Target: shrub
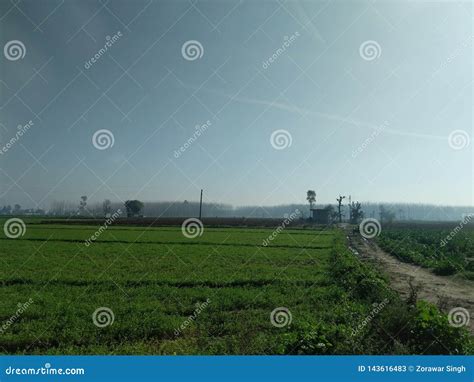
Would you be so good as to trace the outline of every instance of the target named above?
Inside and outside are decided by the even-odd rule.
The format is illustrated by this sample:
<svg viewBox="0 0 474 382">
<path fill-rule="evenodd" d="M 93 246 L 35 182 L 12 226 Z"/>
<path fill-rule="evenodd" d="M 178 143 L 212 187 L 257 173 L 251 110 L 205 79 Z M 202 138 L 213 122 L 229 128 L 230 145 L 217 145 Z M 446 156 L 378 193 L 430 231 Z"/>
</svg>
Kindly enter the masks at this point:
<svg viewBox="0 0 474 382">
<path fill-rule="evenodd" d="M 458 270 L 456 266 L 452 263 L 446 260 L 445 260 L 438 263 L 433 270 L 433 273 L 443 276 L 451 275 L 456 274 Z"/>
<path fill-rule="evenodd" d="M 304 327 L 290 333 L 285 334 L 283 338 L 285 354 L 314 355 L 317 354 L 331 354 L 332 352 L 333 344 L 328 340 L 327 336 L 332 334 L 330 333 L 337 329 L 324 324 L 317 324 L 319 325 L 308 326 Z"/>
<path fill-rule="evenodd" d="M 447 316 L 440 311 L 435 305 L 422 301 L 417 303 L 402 301 L 400 297 L 390 289 L 386 281 L 347 251 L 336 244 L 331 269 L 332 276 L 341 287 L 356 300 L 367 303 L 379 302 L 388 299 L 390 303 L 385 306 L 373 319 L 367 326 L 361 336 L 356 339 L 360 342 L 359 352 L 361 348 L 366 354 L 383 351 L 390 354 L 468 354 L 472 351 L 474 344 L 466 329 L 453 327 L 449 324 Z M 314 351 L 314 338 L 300 335 L 295 338 L 293 345 L 300 351 Z M 452 265 L 448 262 L 442 267 L 444 272 L 449 271 Z M 331 342 L 340 345 L 332 336 L 327 335 Z"/>
<path fill-rule="evenodd" d="M 451 354 L 467 354 L 472 344 L 470 339 L 469 334 L 465 328 L 456 328 L 450 325 L 446 315 L 442 313 L 433 305 L 424 301 L 420 301 L 412 313 L 412 317 L 407 326 L 405 334 L 410 337 L 408 342 L 413 353 L 420 354 L 446 354 L 447 352 Z"/>
</svg>

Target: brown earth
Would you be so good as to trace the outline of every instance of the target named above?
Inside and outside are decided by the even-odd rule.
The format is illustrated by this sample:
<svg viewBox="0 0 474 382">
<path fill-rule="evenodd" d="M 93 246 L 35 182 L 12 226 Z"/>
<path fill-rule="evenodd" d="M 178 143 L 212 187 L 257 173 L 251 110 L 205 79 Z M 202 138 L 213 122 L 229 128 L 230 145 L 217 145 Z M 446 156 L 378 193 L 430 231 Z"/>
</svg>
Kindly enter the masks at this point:
<svg viewBox="0 0 474 382">
<path fill-rule="evenodd" d="M 434 303 L 442 310 L 447 313 L 452 309 L 461 307 L 467 310 L 470 315 L 468 326 L 471 333 L 474 333 L 474 282 L 455 276 L 439 276 L 434 274 L 429 270 L 413 264 L 403 262 L 385 252 L 374 242 L 366 239 L 346 228 L 346 232 L 348 236 L 349 244 L 354 254 L 364 261 L 372 264 L 383 273 L 388 276 L 391 286 L 395 290 L 404 298 L 408 297 L 412 289 L 410 284 L 418 289 L 417 295 L 418 299 L 428 301 Z"/>
</svg>

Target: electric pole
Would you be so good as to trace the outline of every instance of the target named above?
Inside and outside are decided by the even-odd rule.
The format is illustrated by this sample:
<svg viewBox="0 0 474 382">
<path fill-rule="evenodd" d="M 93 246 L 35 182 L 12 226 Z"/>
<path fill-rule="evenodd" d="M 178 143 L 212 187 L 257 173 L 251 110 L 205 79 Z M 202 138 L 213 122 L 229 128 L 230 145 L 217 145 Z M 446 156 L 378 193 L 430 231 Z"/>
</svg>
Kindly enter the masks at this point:
<svg viewBox="0 0 474 382">
<path fill-rule="evenodd" d="M 199 216 L 199 220 L 201 220 L 202 214 L 202 201 L 203 193 L 203 189 L 201 189 L 200 198 Z"/>
</svg>

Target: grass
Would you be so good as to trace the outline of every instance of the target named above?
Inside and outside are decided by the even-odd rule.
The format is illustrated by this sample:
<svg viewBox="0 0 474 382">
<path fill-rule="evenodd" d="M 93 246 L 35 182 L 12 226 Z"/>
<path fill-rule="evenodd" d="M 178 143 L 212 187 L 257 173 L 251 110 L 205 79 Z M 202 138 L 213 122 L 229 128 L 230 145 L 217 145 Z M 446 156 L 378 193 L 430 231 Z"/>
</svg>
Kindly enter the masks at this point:
<svg viewBox="0 0 474 382">
<path fill-rule="evenodd" d="M 409 226 L 400 226 L 393 228 L 388 227 L 383 230 L 378 242 L 383 249 L 403 261 L 416 264 L 424 267 L 432 269 L 435 274 L 444 276 L 456 274 L 468 279 L 474 279 L 474 226 L 470 225 L 461 228 L 453 225 L 450 227 L 415 227 Z"/>
<path fill-rule="evenodd" d="M 203 236 L 193 239 L 186 239 L 178 226 L 147 229 L 140 227 L 109 227 L 89 247 L 84 244 L 99 228 L 91 226 L 41 225 L 34 220 L 28 221 L 26 235 L 12 240 L 0 234 L 1 265 L 0 270 L 0 323 L 7 323 L 18 309 L 18 303 L 24 303 L 31 298 L 33 303 L 0 332 L 0 350 L 4 353 L 54 354 L 382 354 L 423 352 L 434 353 L 464 353 L 469 351 L 470 341 L 464 331 L 448 327 L 445 317 L 435 310 L 434 317 L 440 321 L 437 333 L 426 333 L 415 325 L 423 308 L 406 306 L 388 287 L 384 279 L 357 261 L 346 249 L 342 233 L 334 229 L 326 230 L 285 229 L 266 247 L 261 243 L 272 234 L 273 229 L 225 228 L 205 228 Z M 114 313 L 114 324 L 101 328 L 93 324 L 92 314 L 99 307 L 109 307 Z M 278 307 L 286 307 L 291 313 L 292 323 L 281 328 L 272 325 L 269 314 Z M 384 298 L 392 303 L 360 329 L 361 323 Z M 415 344 L 403 337 L 405 330 L 415 331 L 419 338 Z M 441 346 L 432 342 L 447 333 L 448 337 Z"/>
</svg>

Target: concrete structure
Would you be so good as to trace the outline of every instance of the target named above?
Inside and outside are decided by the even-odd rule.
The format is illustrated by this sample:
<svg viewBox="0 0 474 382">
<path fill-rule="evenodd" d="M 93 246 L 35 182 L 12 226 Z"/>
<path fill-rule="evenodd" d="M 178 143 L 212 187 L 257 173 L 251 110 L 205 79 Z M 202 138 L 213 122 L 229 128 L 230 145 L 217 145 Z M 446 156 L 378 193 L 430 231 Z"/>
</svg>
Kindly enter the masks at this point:
<svg viewBox="0 0 474 382">
<path fill-rule="evenodd" d="M 330 222 L 329 210 L 322 208 L 314 208 L 312 209 L 311 210 L 311 218 L 314 223 L 319 224 L 329 224 Z"/>
</svg>

